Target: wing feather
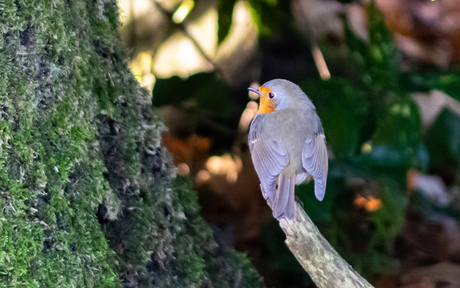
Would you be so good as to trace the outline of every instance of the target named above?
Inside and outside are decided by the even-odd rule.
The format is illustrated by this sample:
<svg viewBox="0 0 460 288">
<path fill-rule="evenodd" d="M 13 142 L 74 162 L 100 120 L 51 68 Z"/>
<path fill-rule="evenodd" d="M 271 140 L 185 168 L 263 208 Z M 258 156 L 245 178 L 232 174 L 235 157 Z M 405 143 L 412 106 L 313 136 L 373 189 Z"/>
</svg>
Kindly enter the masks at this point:
<svg viewBox="0 0 460 288">
<path fill-rule="evenodd" d="M 302 152 L 302 164 L 305 170 L 313 177 L 315 184 L 315 195 L 317 199 L 321 201 L 324 197 L 326 188 L 327 177 L 328 171 L 328 160 L 326 143 L 324 134 L 316 134 L 315 136 L 308 138 L 305 142 Z"/>
<path fill-rule="evenodd" d="M 286 149 L 280 140 L 271 138 L 262 137 L 259 132 L 260 127 L 259 124 L 260 118 L 256 117 L 251 125 L 251 130 L 248 139 L 251 155 L 255 169 L 261 182 L 261 187 L 264 194 L 264 198 L 269 198 L 271 204 L 275 201 L 276 193 L 276 186 L 278 183 L 278 177 L 281 172 L 289 163 L 289 158 Z"/>
</svg>

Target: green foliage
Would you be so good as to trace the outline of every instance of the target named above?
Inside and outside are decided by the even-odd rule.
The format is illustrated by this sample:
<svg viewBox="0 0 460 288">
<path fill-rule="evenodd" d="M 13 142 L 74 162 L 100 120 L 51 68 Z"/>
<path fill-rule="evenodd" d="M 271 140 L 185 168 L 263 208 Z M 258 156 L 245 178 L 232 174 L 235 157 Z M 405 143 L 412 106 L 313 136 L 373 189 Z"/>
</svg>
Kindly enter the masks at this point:
<svg viewBox="0 0 460 288">
<path fill-rule="evenodd" d="M 435 122 L 423 136 L 423 146 L 426 147 L 431 168 L 439 168 L 442 166 L 448 166 L 452 169 L 457 169 L 451 165 L 460 162 L 460 155 L 459 150 L 460 145 L 458 137 L 460 131 L 458 130 L 460 117 L 454 113 L 448 110 L 444 110 L 439 115 Z M 418 91 L 427 93 L 433 90 L 438 90 L 443 92 L 454 99 L 460 100 L 460 76 L 457 74 L 445 74 L 427 73 L 423 74 L 417 73 L 404 73 L 401 78 L 400 83 L 404 90 L 411 91 Z"/>
<path fill-rule="evenodd" d="M 270 37 L 283 25 L 290 22 L 290 7 L 288 1 L 270 0 L 249 0 L 251 15 L 258 29 L 260 37 Z M 219 0 L 217 5 L 218 21 L 218 31 L 217 35 L 218 39 L 218 44 L 222 43 L 228 34 L 232 23 L 232 16 L 236 0 Z"/>
<path fill-rule="evenodd" d="M 438 117 L 436 121 L 428 131 L 425 138 L 426 145 L 430 158 L 430 162 L 432 166 L 440 166 L 444 165 L 452 159 L 456 159 L 456 161 L 460 161 L 460 117 L 452 112 L 445 109 Z"/>
<path fill-rule="evenodd" d="M 281 229 L 278 223 L 275 221 L 263 228 L 261 233 L 267 247 L 268 260 L 273 270 L 269 276 L 272 280 L 275 287 L 288 287 L 295 286 L 308 287 L 312 285 L 313 283 L 311 279 L 288 248 L 284 242 L 286 238 L 285 234 Z"/>
<path fill-rule="evenodd" d="M 460 100 L 460 76 L 457 71 L 456 73 L 446 74 L 438 74 L 430 72 L 422 74 L 418 73 L 408 72 L 402 73 L 400 79 L 400 84 L 403 89 L 410 91 L 429 92 L 434 89 L 439 90 L 445 93 L 456 100 Z"/>
<path fill-rule="evenodd" d="M 251 10 L 251 14 L 254 21 L 257 26 L 261 37 L 270 37 L 282 26 L 292 22 L 289 21 L 291 16 L 289 11 L 289 4 L 287 1 L 271 0 L 249 0 Z"/>
<path fill-rule="evenodd" d="M 380 199 L 382 202 L 382 207 L 375 211 L 368 213 L 362 211 L 356 210 L 350 200 L 350 194 L 348 194 L 348 200 L 344 197 L 341 198 L 342 201 L 348 201 L 348 205 L 341 205 L 337 203 L 334 213 L 334 217 L 337 225 L 332 229 L 326 230 L 326 234 L 332 241 L 336 243 L 338 251 L 362 275 L 368 279 L 377 273 L 397 271 L 398 263 L 393 254 L 393 246 L 394 240 L 402 228 L 404 221 L 404 213 L 407 201 L 402 189 L 392 179 L 385 176 L 376 177 L 370 173 L 371 178 L 366 181 L 378 181 L 380 192 Z"/>
<path fill-rule="evenodd" d="M 368 109 L 369 104 L 365 97 L 366 93 L 358 88 L 349 81 L 341 78 L 334 77 L 329 80 L 320 80 L 304 82 L 299 84 L 304 91 L 308 91 L 308 95 L 314 102 L 320 116 L 325 131 L 327 131 L 327 140 L 329 144 L 334 152 L 336 157 L 340 158 L 349 157 L 355 154 L 360 147 L 361 131 L 364 126 L 365 119 L 369 118 Z"/>
<path fill-rule="evenodd" d="M 391 194 L 396 198 L 405 198 L 401 188 L 405 186 L 405 177 L 407 170 L 417 164 L 418 150 L 421 143 L 421 129 L 418 110 L 406 91 L 400 88 L 398 55 L 390 33 L 384 25 L 383 16 L 373 3 L 367 6 L 369 26 L 369 42 L 361 39 L 355 35 L 345 21 L 345 29 L 346 41 L 350 59 L 348 64 L 350 71 L 346 78 L 333 77 L 329 80 L 321 80 L 302 82 L 301 86 L 312 99 L 316 106 L 326 132 L 326 136 L 335 158 L 331 165 L 328 182 L 328 188 L 324 202 L 320 206 L 330 207 L 335 203 L 346 200 L 334 199 L 335 195 L 343 193 L 347 178 L 353 177 L 363 177 L 377 180 L 384 175 L 386 180 L 378 180 L 382 187 L 389 181 L 396 181 L 391 190 L 382 188 L 386 195 Z M 304 203 L 306 210 L 312 218 L 333 224 L 335 222 L 331 208 L 318 210 L 312 191 L 313 187 L 309 184 L 310 189 L 300 188 L 299 196 Z M 353 265 L 366 257 L 378 259 L 391 257 L 391 249 L 378 252 L 371 241 L 365 240 L 369 254 L 347 255 Z M 397 207 L 399 212 L 396 217 L 390 219 L 389 227 L 401 227 L 404 205 Z M 386 214 L 385 208 L 368 220 L 374 225 L 392 214 Z M 362 153 L 361 148 L 365 143 L 372 147 L 370 152 Z M 378 265 L 375 270 L 364 272 L 369 276 L 381 269 L 383 265 Z M 344 215 L 349 215 L 354 209 L 350 203 Z M 383 240 L 390 244 L 395 233 L 386 233 L 393 236 Z M 333 232 L 326 223 L 323 229 Z M 337 226 L 337 233 L 342 233 L 341 226 Z M 381 235 L 387 232 L 383 226 Z M 384 203 L 384 193 L 381 196 Z M 352 195 L 348 194 L 348 201 Z M 312 196 L 300 196 L 307 194 Z M 326 215 L 324 211 L 329 211 Z"/>
<path fill-rule="evenodd" d="M 408 202 L 408 200 L 404 193 L 392 179 L 384 178 L 380 179 L 381 189 L 380 195 L 382 202 L 382 208 L 371 213 L 371 218 L 375 224 L 376 229 L 370 241 L 370 244 L 379 247 L 378 245 L 383 246 L 387 251 L 391 251 L 393 243 L 392 241 L 398 234 L 404 223 L 404 210 Z"/>
<path fill-rule="evenodd" d="M 347 261 L 364 276 L 368 278 L 375 274 L 397 268 L 397 262 L 393 257 L 393 241 L 402 227 L 404 219 L 404 213 L 408 200 L 404 192 L 407 170 L 419 164 L 419 150 L 421 146 L 421 131 L 420 116 L 417 107 L 410 97 L 409 92 L 400 82 L 399 57 L 390 32 L 385 26 L 383 16 L 373 2 L 367 6 L 369 29 L 368 42 L 355 35 L 345 21 L 344 27 L 349 58 L 349 73 L 343 78 L 333 77 L 329 80 L 303 81 L 301 86 L 312 99 L 322 120 L 328 143 L 334 154 L 334 160 L 330 161 L 330 166 L 326 198 L 320 204 L 314 197 L 312 183 L 298 187 L 297 194 L 304 204 L 304 208 L 332 244 Z M 372 212 L 357 209 L 353 201 L 357 195 L 365 193 L 367 189 L 375 190 L 383 207 Z M 362 179 L 363 183 L 357 186 L 350 185 L 350 179 Z M 371 184 L 373 188 L 366 188 Z"/>
<path fill-rule="evenodd" d="M 195 104 L 194 106 L 201 111 L 193 111 L 197 114 L 204 113 L 212 119 L 221 116 L 220 123 L 225 119 L 231 118 L 235 118 L 235 113 L 237 105 L 230 95 L 228 87 L 225 83 L 218 79 L 214 73 L 199 73 L 191 76 L 184 80 L 177 76 L 169 78 L 157 80 L 153 90 L 154 99 L 153 103 L 155 107 L 160 107 L 166 105 L 181 105 L 188 100 L 192 101 L 197 103 L 188 103 L 188 106 L 192 106 L 191 104 Z"/>
<path fill-rule="evenodd" d="M 221 44 L 225 38 L 226 38 L 230 31 L 232 20 L 233 12 L 236 1 L 237 0 L 219 0 L 217 5 L 218 21 L 218 44 Z"/>
<path fill-rule="evenodd" d="M 366 8 L 368 17 L 368 41 L 362 39 L 355 35 L 346 21 L 344 21 L 344 30 L 346 38 L 346 42 L 350 58 L 351 71 L 350 76 L 361 86 L 366 88 L 371 93 L 370 97 L 382 96 L 390 92 L 393 92 L 398 89 L 398 78 L 400 73 L 399 66 L 400 57 L 397 49 L 395 45 L 390 31 L 386 28 L 383 15 L 373 0 Z"/>
<path fill-rule="evenodd" d="M 420 117 L 417 106 L 409 97 L 405 97 L 390 106 L 388 112 L 383 118 L 378 120 L 377 127 L 372 139 L 375 145 L 388 145 L 399 150 L 405 154 L 414 154 L 420 143 L 421 130 Z"/>
<path fill-rule="evenodd" d="M 164 79 L 157 79 L 152 94 L 154 95 L 153 104 L 156 108 L 168 105 L 172 105 L 178 108 L 186 115 L 188 125 L 194 133 L 199 133 L 212 139 L 214 144 L 214 149 L 220 150 L 225 149 L 229 149 L 236 131 L 237 125 L 243 105 L 236 102 L 234 97 L 232 97 L 230 88 L 213 73 L 197 73 L 185 79 L 175 76 Z"/>
<path fill-rule="evenodd" d="M 459 100 L 458 75 L 408 72 L 401 72 L 398 54 L 382 15 L 373 2 L 367 7 L 369 27 L 369 41 L 356 37 L 345 21 L 345 32 L 349 58 L 349 74 L 342 78 L 333 77 L 329 80 L 306 81 L 301 83 L 317 107 L 318 113 L 322 120 L 328 142 L 336 158 L 331 161 L 326 196 L 320 205 L 314 197 L 312 183 L 299 187 L 297 193 L 310 217 L 319 224 L 320 228 L 328 239 L 354 268 L 367 277 L 396 268 L 398 264 L 393 255 L 393 242 L 404 222 L 404 212 L 409 201 L 405 193 L 407 171 L 412 168 L 426 168 L 428 155 L 430 169 L 438 169 L 446 166 L 456 171 L 460 157 L 460 121 L 460 116 L 446 110 L 441 113 L 431 128 L 423 135 L 418 107 L 411 99 L 410 92 L 428 92 L 432 89 L 440 90 Z M 364 192 L 368 183 L 378 183 L 372 190 L 377 189 L 382 208 L 372 212 L 359 211 L 353 203 L 355 195 Z M 411 199 L 419 204 L 412 204 L 410 209 L 420 209 L 429 214 L 435 205 Z M 365 179 L 364 187 L 351 189 L 347 182 L 352 178 Z M 451 209 L 436 210 L 448 215 L 459 215 Z"/>
<path fill-rule="evenodd" d="M 360 273 L 369 278 L 376 274 L 396 268 L 398 264 L 393 254 L 393 243 L 403 224 L 405 209 L 414 209 L 414 203 L 425 208 L 430 206 L 426 200 L 409 199 L 405 193 L 407 170 L 445 167 L 446 163 L 456 171 L 460 158 L 460 117 L 446 110 L 438 118 L 433 126 L 423 135 L 419 111 L 410 94 L 416 92 L 428 92 L 435 88 L 460 101 L 460 78 L 459 74 L 405 72 L 401 71 L 401 58 L 389 30 L 385 26 L 384 17 L 373 0 L 366 6 L 368 29 L 367 40 L 354 34 L 346 18 L 344 22 L 345 43 L 347 48 L 346 71 L 341 77 L 333 76 L 328 80 L 304 78 L 298 83 L 315 104 L 323 125 L 328 143 L 333 153 L 325 198 L 320 204 L 314 196 L 312 183 L 297 187 L 296 193 L 308 214 L 319 226 L 321 230 L 333 245 Z M 239 113 L 233 113 L 244 108 L 235 103 L 227 92 L 229 88 L 211 73 L 201 73 L 184 80 L 177 77 L 158 80 L 153 91 L 155 107 L 173 105 L 189 112 L 189 123 L 200 131 L 209 130 L 211 134 L 222 133 L 217 138 L 227 134 L 233 137 Z M 288 1 L 264 0 L 248 0 L 252 17 L 258 28 L 261 40 L 276 38 L 280 27 L 295 27 Z M 264 232 L 264 238 L 272 256 L 270 260 L 272 266 L 278 268 L 285 275 L 289 275 L 283 283 L 288 283 L 301 268 L 284 247 L 282 233 L 279 229 L 268 227 Z M 235 0 L 219 0 L 218 5 L 218 43 L 222 42 L 229 33 Z M 356 196 L 375 196 L 381 201 L 382 207 L 374 211 L 367 211 L 354 205 Z M 189 273 L 201 280 L 199 272 L 206 263 L 189 254 L 184 263 L 190 263 Z M 305 275 L 297 279 L 297 283 L 310 283 Z M 224 124 L 220 128 L 209 124 L 209 122 Z M 355 186 L 357 178 L 361 184 Z M 347 3 L 356 1 L 339 1 Z"/>
</svg>

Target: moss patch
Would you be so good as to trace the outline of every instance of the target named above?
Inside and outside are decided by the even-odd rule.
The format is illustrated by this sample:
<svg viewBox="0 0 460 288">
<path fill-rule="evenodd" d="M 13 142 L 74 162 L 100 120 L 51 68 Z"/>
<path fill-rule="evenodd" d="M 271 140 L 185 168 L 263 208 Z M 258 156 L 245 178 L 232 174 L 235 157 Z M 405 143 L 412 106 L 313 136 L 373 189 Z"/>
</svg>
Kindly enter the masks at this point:
<svg viewBox="0 0 460 288">
<path fill-rule="evenodd" d="M 118 12 L 115 1 L 91 0 L 58 0 L 52 1 L 6 0 L 0 6 L 0 164 L 0 286 L 9 287 L 190 287 L 255 287 L 261 285 L 260 278 L 243 255 L 219 247 L 215 242 L 211 231 L 199 214 L 196 198 L 184 179 L 175 179 L 175 171 L 168 152 L 161 146 L 162 125 L 151 112 L 151 97 L 140 88 L 127 68 L 127 58 L 117 32 Z"/>
</svg>

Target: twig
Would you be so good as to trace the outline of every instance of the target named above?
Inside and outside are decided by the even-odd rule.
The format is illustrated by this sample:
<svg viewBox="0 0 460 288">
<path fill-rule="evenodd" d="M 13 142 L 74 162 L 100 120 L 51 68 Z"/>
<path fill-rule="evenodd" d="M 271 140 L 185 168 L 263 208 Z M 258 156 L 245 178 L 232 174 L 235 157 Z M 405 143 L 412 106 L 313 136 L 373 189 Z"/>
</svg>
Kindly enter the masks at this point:
<svg viewBox="0 0 460 288">
<path fill-rule="evenodd" d="M 182 23 L 176 23 L 172 21 L 172 16 L 173 14 L 162 6 L 161 4 L 156 1 L 154 1 L 154 3 L 157 8 L 162 13 L 163 13 L 170 22 L 170 23 L 183 32 L 186 37 L 190 40 L 197 49 L 200 54 L 213 68 L 216 72 L 217 74 L 222 75 L 223 75 L 222 71 L 212 58 L 207 55 L 200 45 L 196 40 L 188 31 L 186 26 Z"/>
<path fill-rule="evenodd" d="M 315 40 L 312 40 L 311 51 L 314 61 L 320 75 L 321 79 L 326 80 L 330 79 L 331 75 L 323 55 L 318 45 Z"/>
</svg>

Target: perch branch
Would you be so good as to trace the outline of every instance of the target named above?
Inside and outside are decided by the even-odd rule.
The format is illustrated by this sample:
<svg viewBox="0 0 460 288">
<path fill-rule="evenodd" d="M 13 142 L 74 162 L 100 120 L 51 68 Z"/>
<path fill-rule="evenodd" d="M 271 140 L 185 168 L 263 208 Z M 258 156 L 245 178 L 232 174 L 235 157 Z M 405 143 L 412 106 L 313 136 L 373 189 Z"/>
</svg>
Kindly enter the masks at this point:
<svg viewBox="0 0 460 288">
<path fill-rule="evenodd" d="M 373 287 L 348 264 L 335 250 L 322 235 L 300 205 L 296 202 L 296 216 L 292 220 L 284 219 L 280 219 L 280 225 L 286 235 L 286 240 L 285 242 L 298 261 L 309 274 L 316 285 L 321 288 L 325 287 L 338 288 Z"/>
</svg>

